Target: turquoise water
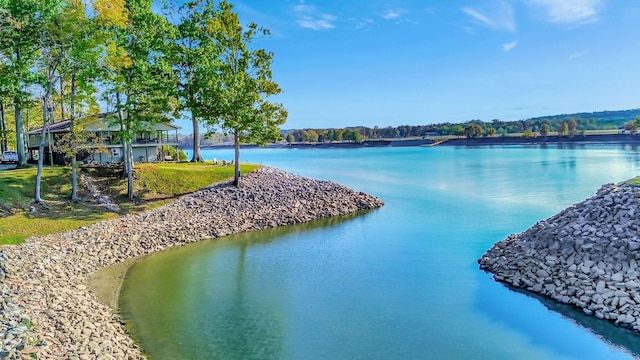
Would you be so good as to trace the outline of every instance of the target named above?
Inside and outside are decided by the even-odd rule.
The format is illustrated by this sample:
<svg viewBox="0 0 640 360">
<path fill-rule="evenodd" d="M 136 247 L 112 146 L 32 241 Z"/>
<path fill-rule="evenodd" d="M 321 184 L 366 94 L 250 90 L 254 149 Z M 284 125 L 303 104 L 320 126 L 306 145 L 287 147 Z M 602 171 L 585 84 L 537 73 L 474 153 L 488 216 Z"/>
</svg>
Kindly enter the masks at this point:
<svg viewBox="0 0 640 360">
<path fill-rule="evenodd" d="M 243 149 L 242 161 L 274 166 L 305 176 L 333 180 L 384 199 L 384 208 L 349 218 L 341 218 L 206 241 L 154 255 L 132 266 L 121 292 L 120 304 L 125 323 L 153 359 L 621 359 L 640 354 L 640 337 L 566 307 L 509 290 L 478 269 L 476 260 L 494 243 L 593 194 L 601 184 L 625 180 L 640 173 L 640 150 L 629 146 L 531 147 L 516 146 L 467 148 L 439 147 L 290 150 L 286 149 Z M 231 150 L 206 151 L 205 158 L 232 159 Z"/>
</svg>

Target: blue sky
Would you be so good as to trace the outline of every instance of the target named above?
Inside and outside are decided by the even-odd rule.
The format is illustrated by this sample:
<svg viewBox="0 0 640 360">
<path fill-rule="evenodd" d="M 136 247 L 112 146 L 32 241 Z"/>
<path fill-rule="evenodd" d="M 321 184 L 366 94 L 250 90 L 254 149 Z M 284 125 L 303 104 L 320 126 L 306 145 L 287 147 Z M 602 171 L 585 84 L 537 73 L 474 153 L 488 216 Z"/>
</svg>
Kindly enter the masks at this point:
<svg viewBox="0 0 640 360">
<path fill-rule="evenodd" d="M 274 79 L 285 91 L 274 100 L 284 103 L 290 116 L 283 128 L 328 128 L 360 125 L 371 126 L 415 125 L 442 122 L 462 122 L 474 119 L 489 121 L 493 119 L 510 120 L 575 112 L 640 108 L 640 2 L 629 0 L 529 0 L 463 1 L 389 0 L 237 0 L 232 2 L 244 23 L 254 22 L 271 30 L 272 37 L 258 40 L 254 45 L 274 52 Z"/>
</svg>

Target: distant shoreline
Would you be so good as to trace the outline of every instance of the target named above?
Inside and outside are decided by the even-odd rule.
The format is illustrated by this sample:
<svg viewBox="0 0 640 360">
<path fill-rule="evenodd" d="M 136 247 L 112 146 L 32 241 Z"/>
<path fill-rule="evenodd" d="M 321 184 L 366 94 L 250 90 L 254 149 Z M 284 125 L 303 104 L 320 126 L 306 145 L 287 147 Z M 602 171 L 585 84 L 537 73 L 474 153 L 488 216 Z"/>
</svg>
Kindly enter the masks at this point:
<svg viewBox="0 0 640 360">
<path fill-rule="evenodd" d="M 360 143 L 344 142 L 306 143 L 280 144 L 271 144 L 265 147 L 260 147 L 256 145 L 242 145 L 241 148 L 293 149 L 360 148 L 377 147 L 404 147 L 427 146 L 484 146 L 507 145 L 536 145 L 559 144 L 603 144 L 640 145 L 640 136 L 636 135 L 622 134 L 596 134 L 592 135 L 577 135 L 572 137 L 564 136 L 560 137 L 556 136 L 538 137 L 533 138 L 515 137 L 489 137 L 467 138 L 465 137 L 446 139 L 442 141 L 435 141 L 431 139 L 387 140 L 367 140 Z M 208 145 L 200 147 L 202 150 L 209 149 L 218 149 L 233 148 L 233 145 Z"/>
<path fill-rule="evenodd" d="M 518 137 L 498 137 L 476 138 L 465 138 L 449 139 L 437 145 L 440 146 L 475 146 L 498 145 L 535 145 L 558 144 L 623 144 L 640 145 L 640 136 L 624 134 L 610 134 L 598 135 L 577 135 L 572 137 L 564 136 L 560 137 L 554 136 L 530 138 Z"/>
</svg>

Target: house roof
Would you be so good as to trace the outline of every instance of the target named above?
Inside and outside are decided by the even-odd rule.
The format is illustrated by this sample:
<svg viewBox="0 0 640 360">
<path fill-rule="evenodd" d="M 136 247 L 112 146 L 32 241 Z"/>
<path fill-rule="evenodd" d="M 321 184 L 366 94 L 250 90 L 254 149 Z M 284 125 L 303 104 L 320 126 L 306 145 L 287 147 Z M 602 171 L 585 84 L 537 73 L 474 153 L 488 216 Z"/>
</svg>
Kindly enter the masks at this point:
<svg viewBox="0 0 640 360">
<path fill-rule="evenodd" d="M 64 132 L 68 132 L 70 127 L 70 122 L 71 121 L 68 120 L 56 123 L 55 123 L 49 126 L 49 132 L 53 133 Z M 27 132 L 28 135 L 39 134 L 42 132 L 42 127 Z"/>
<path fill-rule="evenodd" d="M 97 114 L 86 117 L 87 118 L 96 117 L 96 120 L 84 125 L 86 131 L 119 131 L 120 127 L 117 124 L 110 126 L 103 121 L 103 116 L 106 114 Z M 51 133 L 62 133 L 70 131 L 70 120 L 65 120 L 60 122 L 49 125 L 48 131 Z M 159 123 L 147 126 L 148 130 L 164 131 L 177 130 L 182 128 L 178 126 L 170 123 Z M 26 135 L 37 135 L 42 133 L 42 127 L 28 131 Z"/>
</svg>

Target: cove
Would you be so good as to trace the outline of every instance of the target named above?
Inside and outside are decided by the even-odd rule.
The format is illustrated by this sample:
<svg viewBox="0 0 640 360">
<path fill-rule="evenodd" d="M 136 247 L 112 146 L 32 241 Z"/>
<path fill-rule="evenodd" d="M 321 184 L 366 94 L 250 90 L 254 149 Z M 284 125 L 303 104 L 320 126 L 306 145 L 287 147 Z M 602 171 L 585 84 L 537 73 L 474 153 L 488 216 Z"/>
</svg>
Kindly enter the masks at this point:
<svg viewBox="0 0 640 360">
<path fill-rule="evenodd" d="M 578 146 L 440 147 L 289 150 L 285 149 L 248 149 L 242 151 L 242 161 L 265 164 L 310 177 L 332 180 L 381 198 L 387 204 L 379 210 L 348 218 L 334 219 L 211 240 L 155 254 L 131 266 L 122 288 L 119 305 L 128 328 L 152 359 L 337 359 L 450 359 L 454 358 L 503 359 L 625 359 L 640 354 L 639 337 L 563 306 L 508 289 L 478 269 L 476 261 L 492 244 L 593 194 L 602 183 L 622 181 L 637 175 L 640 167 L 640 151 L 633 146 Z M 229 150 L 205 151 L 205 158 L 231 159 Z"/>
</svg>

